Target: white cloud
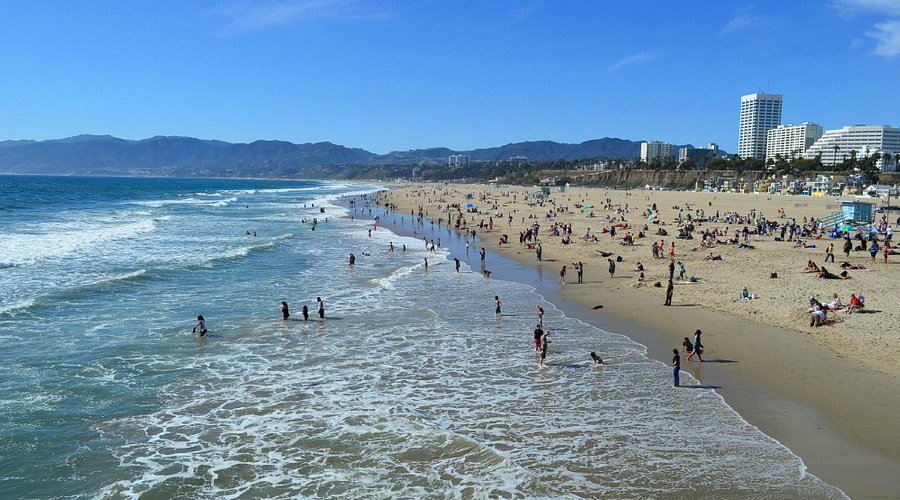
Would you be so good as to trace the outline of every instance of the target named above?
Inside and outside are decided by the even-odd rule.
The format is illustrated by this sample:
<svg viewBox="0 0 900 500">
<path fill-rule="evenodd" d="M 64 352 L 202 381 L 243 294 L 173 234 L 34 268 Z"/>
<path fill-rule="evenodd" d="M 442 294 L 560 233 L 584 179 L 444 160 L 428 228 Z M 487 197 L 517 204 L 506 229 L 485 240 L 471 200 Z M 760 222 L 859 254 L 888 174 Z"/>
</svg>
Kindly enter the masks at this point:
<svg viewBox="0 0 900 500">
<path fill-rule="evenodd" d="M 724 25 L 720 31 L 720 35 L 726 35 L 733 32 L 752 25 L 756 21 L 756 17 L 738 15 L 731 19 L 729 22 Z"/>
<path fill-rule="evenodd" d="M 851 14 L 859 12 L 864 12 L 873 13 L 891 16 L 900 16 L 900 1 L 896 0 L 834 0 L 834 5 L 847 14 Z"/>
<path fill-rule="evenodd" d="M 609 70 L 614 71 L 626 66 L 644 63 L 655 60 L 658 56 L 652 52 L 642 52 L 622 59 L 610 66 Z"/>
<path fill-rule="evenodd" d="M 889 17 L 886 21 L 875 23 L 874 30 L 864 33 L 867 37 L 877 41 L 873 52 L 877 55 L 887 58 L 893 58 L 900 55 L 900 18 L 900 0 L 834 0 L 834 4 L 844 16 L 851 17 L 859 13 Z"/>
<path fill-rule="evenodd" d="M 214 11 L 215 14 L 228 18 L 233 28 L 241 30 L 249 30 L 290 24 L 304 20 L 332 18 L 337 19 L 348 19 L 379 18 L 386 17 L 381 13 L 365 9 L 358 0 L 282 0 L 278 1 L 258 2 L 237 1 L 224 4 Z"/>
<path fill-rule="evenodd" d="M 877 40 L 876 46 L 874 51 L 877 55 L 890 58 L 900 55 L 900 20 L 896 20 L 874 24 L 877 31 L 870 31 L 866 33 L 867 37 Z"/>
</svg>

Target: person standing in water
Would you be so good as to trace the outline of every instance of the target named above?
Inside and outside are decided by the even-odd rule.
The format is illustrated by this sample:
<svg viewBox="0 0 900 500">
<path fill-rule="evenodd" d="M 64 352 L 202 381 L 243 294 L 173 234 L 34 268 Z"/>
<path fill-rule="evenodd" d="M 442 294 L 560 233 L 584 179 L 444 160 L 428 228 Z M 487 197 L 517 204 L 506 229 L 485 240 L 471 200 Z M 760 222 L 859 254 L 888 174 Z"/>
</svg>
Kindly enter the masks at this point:
<svg viewBox="0 0 900 500">
<path fill-rule="evenodd" d="M 495 296 L 495 314 L 498 316 L 502 315 L 501 314 L 501 302 L 499 298 L 499 296 Z"/>
<path fill-rule="evenodd" d="M 541 338 L 541 348 L 540 361 L 540 365 L 543 365 L 544 361 L 546 357 L 549 343 L 551 342 L 549 338 L 550 334 L 549 330 L 544 332 Z"/>
<path fill-rule="evenodd" d="M 677 387 L 680 385 L 680 379 L 679 375 L 680 369 L 680 357 L 678 349 L 673 349 L 673 358 L 672 362 L 673 372 L 673 378 L 674 386 Z"/>
<path fill-rule="evenodd" d="M 309 317 L 309 310 L 307 306 L 305 304 L 302 309 L 302 314 L 305 322 L 306 321 L 307 321 Z"/>
<path fill-rule="evenodd" d="M 455 269 L 456 273 L 459 273 L 460 271 L 461 263 L 459 259 L 458 258 L 454 258 L 455 264 Z"/>
<path fill-rule="evenodd" d="M 324 301 L 320 298 L 322 297 L 317 297 L 316 302 L 317 300 L 317 305 L 318 313 L 320 318 L 323 319 L 325 318 L 325 308 Z"/>
<path fill-rule="evenodd" d="M 281 306 L 280 308 L 283 315 L 283 320 L 288 320 L 290 315 L 289 313 L 289 309 L 288 305 L 285 300 L 281 302 Z"/>
<path fill-rule="evenodd" d="M 205 318 L 201 315 L 197 315 L 197 323 L 193 329 L 192 328 L 192 333 L 195 333 L 199 331 L 199 337 L 203 337 L 207 335 L 207 330 L 205 324 Z"/>
<path fill-rule="evenodd" d="M 597 353 L 591 351 L 590 356 L 595 364 L 598 365 L 602 365 L 603 361 L 601 357 L 596 354 Z"/>
<path fill-rule="evenodd" d="M 428 269 L 428 262 L 427 258 L 424 258 L 424 269 L 427 273 Z"/>
</svg>

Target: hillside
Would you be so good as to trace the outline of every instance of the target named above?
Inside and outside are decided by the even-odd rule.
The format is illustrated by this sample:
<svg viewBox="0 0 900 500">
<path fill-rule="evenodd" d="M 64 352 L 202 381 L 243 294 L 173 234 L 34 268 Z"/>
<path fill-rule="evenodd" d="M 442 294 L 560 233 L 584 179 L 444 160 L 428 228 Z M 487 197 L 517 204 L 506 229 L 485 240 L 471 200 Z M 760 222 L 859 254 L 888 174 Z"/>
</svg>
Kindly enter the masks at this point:
<svg viewBox="0 0 900 500">
<path fill-rule="evenodd" d="M 571 144 L 548 141 L 537 141 L 514 143 L 492 148 L 458 151 L 440 147 L 393 152 L 381 155 L 357 148 L 350 148 L 328 142 L 297 144 L 284 141 L 257 141 L 250 143 L 233 143 L 184 137 L 160 136 L 134 141 L 103 135 L 81 135 L 62 139 L 39 141 L 0 141 L 0 173 L 13 174 L 100 175 L 205 176 L 262 177 L 290 177 L 312 167 L 357 165 L 364 166 L 392 165 L 445 166 L 449 155 L 466 154 L 472 162 L 491 162 L 507 160 L 513 157 L 524 157 L 531 161 L 577 160 L 587 158 L 634 158 L 640 155 L 640 142 L 613 138 L 606 138 Z"/>
</svg>

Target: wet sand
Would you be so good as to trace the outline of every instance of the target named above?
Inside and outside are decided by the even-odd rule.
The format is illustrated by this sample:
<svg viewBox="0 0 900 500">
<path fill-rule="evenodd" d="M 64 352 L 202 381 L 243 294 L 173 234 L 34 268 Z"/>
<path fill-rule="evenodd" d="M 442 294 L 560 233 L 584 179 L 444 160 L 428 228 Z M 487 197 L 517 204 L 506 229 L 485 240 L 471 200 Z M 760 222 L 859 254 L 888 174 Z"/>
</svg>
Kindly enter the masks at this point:
<svg viewBox="0 0 900 500">
<path fill-rule="evenodd" d="M 540 217 L 546 210 L 518 204 L 515 209 L 516 224 L 495 223 L 496 230 L 484 233 L 490 268 L 500 278 L 530 283 L 568 314 L 604 329 L 624 334 L 647 346 L 649 356 L 667 363 L 672 348 L 680 346 L 681 339 L 700 327 L 704 332 L 705 362 L 685 362 L 682 368 L 719 393 L 744 418 L 800 455 L 811 472 L 856 498 L 895 498 L 900 496 L 900 479 L 894 472 L 900 469 L 900 399 L 900 378 L 889 370 L 874 369 L 858 359 L 865 347 L 877 348 L 879 343 L 861 343 L 850 358 L 837 347 L 797 328 L 784 328 L 785 313 L 765 322 L 766 307 L 752 314 L 746 307 L 726 314 L 731 298 L 727 295 L 711 308 L 706 294 L 723 292 L 676 287 L 673 307 L 662 307 L 662 290 L 636 287 L 631 269 L 635 256 L 623 260 L 614 279 L 606 272 L 606 261 L 593 254 L 596 249 L 571 246 L 564 249 L 553 244 L 542 234 L 545 260 L 537 263 L 534 253 L 511 241 L 510 245 L 498 246 L 496 240 L 502 232 L 515 239 L 521 226 L 521 217 L 533 214 Z M 428 217 L 438 218 L 437 201 L 427 203 L 427 198 L 439 185 L 414 185 L 390 192 L 387 199 L 406 213 L 422 204 L 430 212 Z M 572 259 L 586 261 L 585 283 L 560 286 L 556 282 L 560 265 L 571 264 Z M 775 198 L 773 204 L 805 204 L 793 212 L 821 213 L 829 200 L 815 200 L 810 208 L 807 197 L 800 202 Z M 761 279 L 755 276 L 742 276 L 741 265 L 730 267 L 728 280 L 738 284 Z M 496 268 L 490 257 L 497 254 L 507 256 L 527 265 Z M 452 186 L 455 193 L 485 191 L 486 186 Z M 718 195 L 723 198 L 759 204 L 759 197 Z M 450 203 L 466 202 L 449 196 L 430 195 Z M 782 287 L 792 293 L 800 293 L 797 302 L 802 310 L 805 293 Z M 808 258 L 798 252 L 786 267 Z M 877 367 L 883 368 L 891 353 L 879 359 Z M 891 323 L 886 316 L 872 320 L 869 314 L 865 320 Z M 789 276 L 792 283 L 808 276 Z M 685 198 L 685 193 L 673 193 L 669 196 Z M 542 232 L 549 224 L 541 217 Z M 581 235 L 578 223 L 572 236 Z M 646 267 L 650 255 L 641 255 Z M 617 251 L 615 247 L 604 246 L 604 250 Z M 505 214 L 511 208 L 498 208 Z"/>
</svg>

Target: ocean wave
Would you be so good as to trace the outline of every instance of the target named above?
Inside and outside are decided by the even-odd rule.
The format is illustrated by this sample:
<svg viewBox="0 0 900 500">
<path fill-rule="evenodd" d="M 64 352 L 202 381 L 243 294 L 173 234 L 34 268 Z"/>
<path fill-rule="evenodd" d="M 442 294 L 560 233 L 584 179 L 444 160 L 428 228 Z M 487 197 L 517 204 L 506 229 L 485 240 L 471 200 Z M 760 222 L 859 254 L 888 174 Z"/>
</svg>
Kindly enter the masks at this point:
<svg viewBox="0 0 900 500">
<path fill-rule="evenodd" d="M 141 234 L 150 232 L 155 229 L 155 221 L 151 219 L 146 219 L 137 222 L 99 227 L 89 227 L 76 230 L 56 231 L 41 233 L 21 233 L 0 235 L 0 261 L 6 267 L 15 267 L 34 264 L 45 260 L 62 258 L 70 255 L 75 252 L 104 244 L 109 242 L 131 238 Z"/>
<path fill-rule="evenodd" d="M 207 200 L 195 198 L 172 199 L 160 200 L 132 201 L 126 203 L 130 204 L 155 208 L 159 208 L 171 205 L 189 205 L 202 206 L 225 207 L 239 199 L 236 197 L 232 197 L 220 200 Z"/>
</svg>

